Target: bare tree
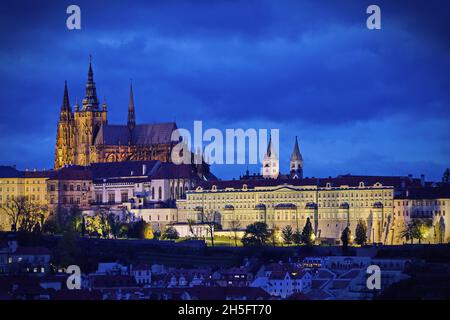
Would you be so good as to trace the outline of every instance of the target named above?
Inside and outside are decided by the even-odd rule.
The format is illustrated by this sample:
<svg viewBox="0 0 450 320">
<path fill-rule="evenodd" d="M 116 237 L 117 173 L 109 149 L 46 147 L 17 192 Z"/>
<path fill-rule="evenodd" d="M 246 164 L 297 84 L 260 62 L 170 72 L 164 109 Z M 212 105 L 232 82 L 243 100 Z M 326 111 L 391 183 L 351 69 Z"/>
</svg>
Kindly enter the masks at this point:
<svg viewBox="0 0 450 320">
<path fill-rule="evenodd" d="M 16 232 L 19 226 L 20 221 L 23 215 L 24 215 L 28 205 L 25 197 L 15 197 L 9 200 L 8 200 L 6 204 L 2 207 L 2 209 L 8 217 L 10 221 L 12 232 Z"/>
<path fill-rule="evenodd" d="M 208 231 L 211 237 L 211 245 L 214 246 L 214 230 L 217 225 L 218 225 L 217 221 L 219 214 L 217 211 L 213 211 L 209 212 L 202 212 L 202 220 L 208 227 Z"/>
<path fill-rule="evenodd" d="M 23 230 L 21 231 L 31 232 L 38 225 L 42 228 L 48 208 L 45 206 L 31 201 L 25 197 L 21 196 L 19 197 L 11 198 L 1 209 L 3 210 L 10 220 L 11 226 L 12 231 Z"/>
<path fill-rule="evenodd" d="M 197 238 L 197 236 L 194 231 L 193 226 L 195 223 L 196 222 L 192 219 L 188 219 L 187 221 L 190 233 L 192 234 L 192 237 Z"/>
<path fill-rule="evenodd" d="M 231 222 L 230 220 L 230 229 L 234 234 L 234 238 L 235 246 L 237 246 L 237 232 L 240 230 L 241 226 L 240 221 L 236 220 L 232 220 Z"/>
</svg>

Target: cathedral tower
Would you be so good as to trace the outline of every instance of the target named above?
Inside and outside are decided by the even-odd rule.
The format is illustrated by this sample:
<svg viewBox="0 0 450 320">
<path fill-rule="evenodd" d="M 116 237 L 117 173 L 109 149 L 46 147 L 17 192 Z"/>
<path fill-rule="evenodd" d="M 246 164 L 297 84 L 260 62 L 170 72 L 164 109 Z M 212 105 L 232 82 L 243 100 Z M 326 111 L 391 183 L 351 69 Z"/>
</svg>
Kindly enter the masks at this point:
<svg viewBox="0 0 450 320">
<path fill-rule="evenodd" d="M 290 158 L 290 174 L 291 178 L 295 178 L 302 179 L 303 177 L 303 159 L 299 149 L 297 137 L 296 135 L 294 148 Z"/>
<path fill-rule="evenodd" d="M 81 110 L 75 112 L 74 118 L 76 130 L 75 135 L 75 145 L 76 145 L 74 158 L 76 165 L 88 165 L 92 162 L 97 162 L 97 156 L 93 141 L 103 123 L 107 123 L 107 116 L 106 103 L 104 103 L 100 111 L 95 84 L 93 76 L 92 64 L 90 60 L 88 72 L 88 78 L 85 91 L 85 96 L 82 102 Z"/>
<path fill-rule="evenodd" d="M 74 143 L 74 121 L 72 111 L 70 105 L 67 85 L 67 81 L 65 81 L 63 100 L 60 111 L 60 116 L 57 128 L 57 132 L 55 156 L 55 161 L 54 165 L 55 169 L 61 168 L 66 164 L 73 163 Z"/>
<path fill-rule="evenodd" d="M 279 160 L 272 142 L 272 138 L 270 135 L 269 142 L 266 153 L 263 160 L 263 171 L 262 173 L 264 178 L 268 178 L 275 179 L 279 176 Z"/>
</svg>

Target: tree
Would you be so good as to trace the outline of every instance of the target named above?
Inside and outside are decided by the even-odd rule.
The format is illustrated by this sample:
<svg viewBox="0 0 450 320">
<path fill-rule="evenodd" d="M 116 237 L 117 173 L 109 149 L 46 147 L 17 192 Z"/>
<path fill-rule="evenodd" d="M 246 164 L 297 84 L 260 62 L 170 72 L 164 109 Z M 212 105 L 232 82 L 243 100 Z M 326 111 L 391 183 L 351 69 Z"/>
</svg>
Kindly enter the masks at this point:
<svg viewBox="0 0 450 320">
<path fill-rule="evenodd" d="M 202 221 L 207 225 L 208 229 L 208 233 L 210 234 L 211 240 L 211 245 L 214 246 L 214 232 L 216 225 L 217 227 L 217 222 L 219 213 L 217 211 L 214 211 L 210 212 L 206 212 L 208 213 L 202 212 Z"/>
<path fill-rule="evenodd" d="M 138 220 L 138 221 L 130 223 L 128 229 L 128 235 L 127 233 L 128 238 L 143 239 L 152 239 L 154 238 L 154 234 L 150 224 L 146 222 L 143 220 Z"/>
<path fill-rule="evenodd" d="M 292 228 L 289 224 L 282 229 L 282 236 L 283 240 L 287 245 L 291 244 L 294 240 L 294 233 Z"/>
<path fill-rule="evenodd" d="M 167 228 L 166 229 L 163 234 L 162 238 L 165 239 L 170 240 L 174 240 L 179 239 L 179 234 L 177 230 L 173 227 L 171 226 Z"/>
<path fill-rule="evenodd" d="M 414 219 L 410 222 L 409 222 L 401 232 L 400 235 L 401 238 L 405 238 L 406 242 L 408 240 L 413 244 L 414 239 L 417 239 L 420 245 L 426 234 L 431 226 L 432 221 L 429 219 L 423 220 L 425 219 Z"/>
<path fill-rule="evenodd" d="M 313 230 L 311 222 L 309 216 L 302 231 L 302 242 L 306 245 L 312 245 L 313 241 Z"/>
<path fill-rule="evenodd" d="M 86 216 L 85 218 L 86 232 L 89 236 L 97 237 L 101 237 L 102 236 L 101 223 L 99 215 L 94 215 L 90 216 Z"/>
<path fill-rule="evenodd" d="M 277 235 L 276 237 L 278 230 L 279 232 L 279 228 L 273 224 L 272 226 L 272 230 L 270 232 L 270 239 L 272 243 L 273 246 L 276 246 L 277 244 Z"/>
<path fill-rule="evenodd" d="M 108 222 L 110 231 L 112 236 L 116 239 L 121 236 L 121 233 L 123 233 L 123 228 L 124 224 L 121 219 L 120 215 L 110 212 L 107 217 Z"/>
<path fill-rule="evenodd" d="M 237 234 L 241 227 L 240 221 L 236 220 L 232 220 L 231 222 L 230 220 L 230 229 L 233 233 L 234 234 L 234 238 L 235 246 L 237 246 Z"/>
<path fill-rule="evenodd" d="M 442 179 L 442 182 L 445 184 L 449 184 L 450 182 L 450 169 L 448 168 L 444 171 Z"/>
<path fill-rule="evenodd" d="M 302 242 L 302 233 L 297 229 L 293 234 L 292 239 L 293 243 L 297 245 L 300 245 Z"/>
<path fill-rule="evenodd" d="M 111 227 L 110 222 L 114 219 L 111 215 L 114 213 L 110 213 L 108 210 L 104 209 L 100 209 L 95 213 L 99 218 L 99 230 L 102 237 L 107 238 L 108 238 L 111 233 Z"/>
<path fill-rule="evenodd" d="M 355 232 L 355 242 L 361 246 L 363 246 L 367 241 L 367 226 L 365 222 L 361 219 L 360 219 L 357 224 Z"/>
<path fill-rule="evenodd" d="M 245 233 L 241 241 L 242 241 L 243 245 L 246 246 L 258 246 L 266 244 L 270 236 L 270 232 L 268 230 L 267 224 L 263 222 L 256 222 L 252 224 L 251 224 L 246 227 Z"/>
<path fill-rule="evenodd" d="M 192 219 L 188 219 L 187 221 L 189 229 L 190 235 L 191 233 L 191 238 L 196 239 L 197 239 L 197 235 L 194 231 L 193 225 L 194 226 L 195 225 L 195 221 Z"/>
<path fill-rule="evenodd" d="M 11 226 L 12 231 L 15 232 L 19 230 L 28 233 L 33 231 L 37 224 L 43 225 L 48 208 L 45 206 L 31 201 L 27 198 L 23 196 L 20 196 L 9 199 L 1 209 L 6 215 L 9 219 Z"/>
<path fill-rule="evenodd" d="M 61 228 L 56 217 L 56 215 L 50 215 L 46 220 L 42 228 L 42 230 L 44 233 L 51 234 L 57 234 L 61 232 Z"/>
<path fill-rule="evenodd" d="M 2 209 L 8 217 L 11 225 L 11 231 L 16 232 L 20 225 L 19 224 L 22 217 L 22 216 L 26 210 L 27 204 L 25 197 L 15 197 L 6 202 L 6 203 L 2 208 Z"/>
<path fill-rule="evenodd" d="M 351 232 L 349 227 L 347 226 L 343 231 L 341 235 L 341 239 L 343 247 L 343 251 L 346 253 L 351 240 Z"/>
<path fill-rule="evenodd" d="M 150 240 L 154 238 L 154 234 L 150 224 L 144 221 L 144 225 L 142 235 L 142 239 Z"/>
<path fill-rule="evenodd" d="M 406 241 L 410 241 L 412 245 L 413 243 L 415 231 L 415 225 L 413 221 L 412 221 L 407 224 L 406 224 L 404 228 L 400 233 L 400 238 L 404 238 Z"/>
</svg>

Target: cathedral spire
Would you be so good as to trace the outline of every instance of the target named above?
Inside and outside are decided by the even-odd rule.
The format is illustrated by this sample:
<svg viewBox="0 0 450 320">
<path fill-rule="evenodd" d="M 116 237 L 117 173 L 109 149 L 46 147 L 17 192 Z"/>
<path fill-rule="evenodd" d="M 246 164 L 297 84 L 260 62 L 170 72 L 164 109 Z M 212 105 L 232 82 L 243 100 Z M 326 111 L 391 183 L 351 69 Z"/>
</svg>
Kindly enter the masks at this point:
<svg viewBox="0 0 450 320">
<path fill-rule="evenodd" d="M 69 101 L 68 90 L 67 85 L 67 81 L 66 79 L 64 89 L 63 102 L 61 107 L 61 111 L 71 111 L 71 109 Z"/>
<path fill-rule="evenodd" d="M 83 111 L 85 111 L 98 110 L 99 104 L 99 102 L 97 96 L 95 83 L 93 79 L 92 60 L 92 58 L 90 54 L 88 74 L 88 79 L 86 85 L 85 96 L 82 102 L 83 106 Z"/>
<path fill-rule="evenodd" d="M 130 131 L 132 131 L 135 127 L 136 123 L 135 118 L 135 113 L 134 102 L 132 85 L 132 81 L 130 79 L 130 93 L 128 109 L 128 120 L 127 124 Z"/>
</svg>

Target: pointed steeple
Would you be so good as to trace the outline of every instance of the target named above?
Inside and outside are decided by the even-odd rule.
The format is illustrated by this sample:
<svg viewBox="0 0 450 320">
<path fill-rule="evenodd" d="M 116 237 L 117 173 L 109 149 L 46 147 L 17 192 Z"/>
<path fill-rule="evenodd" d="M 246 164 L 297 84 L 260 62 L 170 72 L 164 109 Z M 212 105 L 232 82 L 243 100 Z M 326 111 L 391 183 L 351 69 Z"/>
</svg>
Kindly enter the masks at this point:
<svg viewBox="0 0 450 320">
<path fill-rule="evenodd" d="M 296 135 L 295 139 L 295 143 L 293 151 L 291 155 L 291 156 L 290 160 L 293 161 L 297 160 L 302 161 L 303 159 L 299 149 L 298 140 Z"/>
<path fill-rule="evenodd" d="M 279 162 L 278 158 L 277 153 L 274 148 L 272 141 L 272 136 L 270 135 L 266 153 L 263 160 L 262 173 L 264 178 L 277 178 L 279 175 Z M 278 141 L 275 142 L 278 143 Z"/>
<path fill-rule="evenodd" d="M 82 102 L 83 106 L 83 111 L 98 110 L 99 104 L 99 102 L 97 96 L 95 83 L 93 79 L 92 61 L 92 57 L 90 56 L 89 66 L 88 73 L 88 80 L 86 84 L 85 96 Z"/>
<path fill-rule="evenodd" d="M 128 109 L 128 120 L 127 124 L 130 131 L 132 131 L 135 127 L 136 123 L 135 118 L 135 113 L 134 102 L 132 85 L 132 81 L 130 79 L 130 93 Z"/>
<path fill-rule="evenodd" d="M 296 135 L 295 141 L 294 148 L 290 158 L 290 174 L 291 178 L 294 178 L 299 179 L 303 178 L 303 159 L 299 149 L 298 140 Z"/>
<path fill-rule="evenodd" d="M 64 92 L 63 98 L 63 102 L 61 107 L 61 111 L 67 111 L 71 112 L 71 109 L 69 101 L 68 90 L 67 85 L 67 81 L 65 81 Z"/>
<path fill-rule="evenodd" d="M 272 147 L 272 138 L 270 134 L 269 138 L 269 142 L 267 148 L 266 155 L 267 157 L 271 157 L 272 155 L 273 150 Z"/>
</svg>

